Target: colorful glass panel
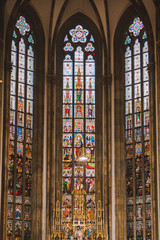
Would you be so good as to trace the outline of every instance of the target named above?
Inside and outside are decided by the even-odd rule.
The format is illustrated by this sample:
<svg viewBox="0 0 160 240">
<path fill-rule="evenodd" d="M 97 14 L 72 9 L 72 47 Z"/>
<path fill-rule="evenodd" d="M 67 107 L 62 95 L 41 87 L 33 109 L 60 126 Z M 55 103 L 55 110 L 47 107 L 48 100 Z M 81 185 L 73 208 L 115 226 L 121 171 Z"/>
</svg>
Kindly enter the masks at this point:
<svg viewBox="0 0 160 240">
<path fill-rule="evenodd" d="M 17 22 L 13 31 L 13 38 L 11 46 L 11 56 L 12 66 L 10 88 L 10 127 L 9 140 L 10 138 L 9 147 L 8 174 L 8 209 L 7 232 L 7 239 L 18 239 L 31 238 L 31 199 L 32 165 L 33 124 L 33 101 L 26 98 L 33 99 L 34 70 L 34 50 L 30 46 L 27 51 L 26 45 L 28 46 L 30 27 L 26 22 L 24 17 L 21 16 Z M 30 71 L 26 71 L 28 63 L 29 55 L 33 62 L 30 64 L 32 72 Z M 22 228 L 23 224 L 28 228 Z"/>
<path fill-rule="evenodd" d="M 140 240 L 145 238 L 148 239 L 152 239 L 151 224 L 151 194 L 150 187 L 151 183 L 150 166 L 150 131 L 149 126 L 150 118 L 149 95 L 149 76 L 148 72 L 149 56 L 149 52 L 148 41 L 146 41 L 147 35 L 143 28 L 145 27 L 138 17 L 134 19 L 133 24 L 129 27 L 129 31 L 126 35 L 126 39 L 124 43 L 126 50 L 124 55 L 125 83 L 125 133 L 126 155 L 126 192 L 127 214 L 127 239 L 135 239 Z M 130 33 L 133 33 L 132 44 L 130 40 Z M 144 224 L 143 219 L 146 219 Z"/>
<path fill-rule="evenodd" d="M 73 223 L 74 218 L 74 224 L 78 224 L 78 220 L 76 216 L 79 206 L 85 209 L 82 211 L 86 212 L 86 219 L 81 219 L 87 226 L 90 222 L 90 217 L 94 215 L 95 218 L 95 162 L 95 137 L 95 106 L 96 102 L 95 89 L 95 61 L 94 52 L 95 48 L 91 42 L 94 42 L 93 35 L 90 35 L 89 31 L 85 29 L 80 25 L 78 25 L 67 34 L 64 38 L 64 45 L 63 49 L 64 53 L 63 68 L 63 98 L 62 111 L 63 121 L 62 132 L 63 130 L 62 139 L 62 220 L 62 229 L 66 230 L 64 224 Z M 82 147 L 85 147 L 85 150 L 87 158 L 87 163 L 80 162 L 79 159 L 82 153 Z M 78 192 L 83 190 L 88 194 L 87 197 L 81 195 L 81 202 L 79 202 L 79 194 Z M 78 225 L 75 225 L 73 231 L 77 231 Z M 72 50 L 69 56 L 66 52 Z M 72 200 L 73 201 L 72 208 L 71 206 Z M 70 231 L 67 236 L 72 233 Z M 65 234 L 61 237 L 65 238 Z"/>
</svg>

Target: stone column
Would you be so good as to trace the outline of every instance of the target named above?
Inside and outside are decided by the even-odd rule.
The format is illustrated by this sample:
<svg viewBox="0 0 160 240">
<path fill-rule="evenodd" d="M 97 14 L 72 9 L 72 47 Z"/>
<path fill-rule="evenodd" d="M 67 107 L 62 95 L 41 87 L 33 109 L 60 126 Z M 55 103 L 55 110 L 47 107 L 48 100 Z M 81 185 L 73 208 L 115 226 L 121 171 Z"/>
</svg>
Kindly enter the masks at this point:
<svg viewBox="0 0 160 240">
<path fill-rule="evenodd" d="M 103 84 L 102 88 L 103 94 L 103 114 L 102 112 L 103 120 L 103 157 L 103 161 L 102 165 L 103 173 L 102 172 L 103 178 L 103 200 L 102 200 L 104 212 L 103 216 L 104 234 L 104 238 L 108 240 L 111 239 L 111 231 L 112 217 L 111 192 L 111 187 L 112 183 L 111 181 L 112 177 L 111 170 L 111 90 L 112 76 L 113 75 L 110 74 L 103 76 L 102 84 Z"/>
<path fill-rule="evenodd" d="M 55 222 L 54 224 L 55 214 L 55 207 L 56 209 L 55 202 L 56 202 L 55 197 L 56 193 L 55 188 L 55 171 L 56 167 L 55 160 L 55 133 L 56 129 L 55 129 L 56 109 L 56 76 L 52 74 L 48 74 L 47 79 L 47 130 L 47 148 L 48 146 L 47 153 L 47 203 L 47 217 L 46 221 L 47 225 L 47 240 L 52 239 L 54 228 Z"/>
</svg>

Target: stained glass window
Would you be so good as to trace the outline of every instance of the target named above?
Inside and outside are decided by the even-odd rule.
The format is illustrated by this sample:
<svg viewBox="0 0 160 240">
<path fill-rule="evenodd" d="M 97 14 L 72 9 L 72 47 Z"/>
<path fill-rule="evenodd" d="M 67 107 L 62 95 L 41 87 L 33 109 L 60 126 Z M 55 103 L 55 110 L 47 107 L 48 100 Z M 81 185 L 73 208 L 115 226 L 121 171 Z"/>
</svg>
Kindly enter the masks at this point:
<svg viewBox="0 0 160 240">
<path fill-rule="evenodd" d="M 131 240 L 135 239 L 139 240 L 146 239 L 152 239 L 151 224 L 151 163 L 150 140 L 150 130 L 149 126 L 150 118 L 150 108 L 149 101 L 150 103 L 149 88 L 149 76 L 148 72 L 149 56 L 147 36 L 143 22 L 138 17 L 133 20 L 133 24 L 131 24 L 126 35 L 126 39 L 124 43 L 125 47 L 125 120 L 126 153 L 126 180 L 127 202 L 126 200 L 127 208 L 127 239 Z"/>
<path fill-rule="evenodd" d="M 7 240 L 20 239 L 31 239 L 31 204 L 32 182 L 32 157 L 33 135 L 33 97 L 34 93 L 33 89 L 34 83 L 34 42 L 33 37 L 30 32 L 30 27 L 26 20 L 23 16 L 20 16 L 13 31 L 13 37 L 11 47 L 11 57 L 12 67 L 10 85 L 10 123 L 9 146 L 8 173 L 8 209 L 7 232 Z"/>
<path fill-rule="evenodd" d="M 84 226 L 89 229 L 86 233 L 89 237 L 90 232 L 94 233 L 96 221 L 95 212 L 95 151 L 95 118 L 96 110 L 95 106 L 96 102 L 95 89 L 95 41 L 91 32 L 80 25 L 76 25 L 75 28 L 70 30 L 64 38 L 63 81 L 63 109 L 62 113 L 63 119 L 62 150 L 62 217 L 61 221 L 63 234 L 62 234 L 64 238 L 70 238 L 72 233 L 76 238 L 79 230 L 79 234 L 85 230 Z M 81 156 L 83 147 L 85 148 L 85 152 L 87 159 L 85 163 L 80 162 L 79 157 Z M 67 226 L 74 226 L 73 232 L 69 231 L 66 233 Z M 84 194 L 79 195 L 80 192 Z"/>
</svg>

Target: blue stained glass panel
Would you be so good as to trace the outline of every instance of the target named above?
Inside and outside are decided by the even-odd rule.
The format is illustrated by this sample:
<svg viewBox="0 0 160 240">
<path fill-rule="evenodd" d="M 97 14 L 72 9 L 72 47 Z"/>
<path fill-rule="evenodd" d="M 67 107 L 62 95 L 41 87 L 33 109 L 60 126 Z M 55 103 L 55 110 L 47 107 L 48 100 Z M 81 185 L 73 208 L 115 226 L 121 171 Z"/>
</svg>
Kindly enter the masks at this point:
<svg viewBox="0 0 160 240">
<path fill-rule="evenodd" d="M 66 133 L 64 133 L 63 136 L 63 147 L 72 147 L 72 134 Z"/>
<path fill-rule="evenodd" d="M 14 65 L 12 66 L 16 66 L 17 60 L 17 53 L 12 51 L 11 54 L 11 63 Z"/>
<path fill-rule="evenodd" d="M 72 75 L 72 62 L 64 62 L 63 65 L 63 75 L 68 75 L 66 76 L 71 75 Z"/>
<path fill-rule="evenodd" d="M 19 73 L 18 77 L 18 81 L 24 83 L 25 81 L 25 70 L 20 68 L 18 70 L 18 75 Z"/>
<path fill-rule="evenodd" d="M 11 50 L 16 52 L 17 50 L 17 48 L 14 40 L 12 40 L 12 43 Z"/>
<path fill-rule="evenodd" d="M 135 57 L 134 55 L 134 69 L 136 69 L 140 68 L 140 55 L 136 55 Z"/>
<path fill-rule="evenodd" d="M 133 84 L 132 83 L 132 72 L 129 72 L 125 73 L 125 86 Z"/>
<path fill-rule="evenodd" d="M 12 80 L 16 80 L 16 67 L 12 66 L 11 74 L 11 78 Z"/>
<path fill-rule="evenodd" d="M 143 68 L 143 81 L 145 81 L 149 80 L 149 78 L 148 67 L 144 67 L 146 68 Z"/>
<path fill-rule="evenodd" d="M 27 84 L 32 85 L 33 85 L 33 76 L 34 78 L 33 72 L 29 71 L 27 71 Z"/>
<path fill-rule="evenodd" d="M 86 75 L 90 76 L 91 75 L 95 75 L 95 63 L 93 62 L 86 62 L 85 71 L 86 69 Z"/>
<path fill-rule="evenodd" d="M 15 81 L 11 81 L 11 90 L 10 90 L 12 95 L 15 95 L 16 93 L 16 82 Z"/>
<path fill-rule="evenodd" d="M 77 47 L 77 51 L 75 53 L 75 61 L 83 61 L 84 59 L 84 52 L 83 52 L 81 47 Z"/>
<path fill-rule="evenodd" d="M 134 73 L 134 83 L 139 83 L 141 80 L 141 69 L 137 69 L 139 70 L 135 70 Z"/>
<path fill-rule="evenodd" d="M 31 86 L 27 86 L 27 99 L 33 99 L 33 87 Z"/>
<path fill-rule="evenodd" d="M 125 90 L 125 99 L 128 100 L 132 99 L 132 87 L 130 86 L 131 87 L 126 87 Z"/>
<path fill-rule="evenodd" d="M 125 61 L 125 71 L 128 72 L 126 71 L 131 71 L 131 58 L 126 58 Z"/>
<path fill-rule="evenodd" d="M 144 43 L 143 52 L 147 52 L 148 50 L 148 42 L 147 41 Z"/>
<path fill-rule="evenodd" d="M 21 38 L 19 44 L 19 51 L 20 53 L 25 54 L 25 45 L 24 40 L 25 39 Z"/>
<path fill-rule="evenodd" d="M 127 58 L 131 56 L 131 51 L 130 47 L 127 47 L 125 54 L 125 58 Z"/>
<path fill-rule="evenodd" d="M 86 147 L 94 147 L 95 145 L 95 134 L 86 134 Z"/>
<path fill-rule="evenodd" d="M 149 95 L 149 82 L 147 81 L 148 82 L 144 82 L 143 85 L 143 95 L 145 96 Z"/>
<path fill-rule="evenodd" d="M 24 140 L 24 129 L 20 127 L 18 127 L 17 130 L 17 140 L 21 142 Z"/>
<path fill-rule="evenodd" d="M 143 54 L 143 67 L 146 67 L 148 65 L 149 61 L 149 56 L 148 52 L 147 52 Z"/>
<path fill-rule="evenodd" d="M 19 67 L 21 68 L 25 68 L 25 55 L 21 54 L 19 54 Z"/>
<path fill-rule="evenodd" d="M 29 46 L 27 53 L 29 55 L 27 56 L 34 57 L 34 54 L 32 46 Z"/>
<path fill-rule="evenodd" d="M 33 71 L 34 69 L 34 58 L 30 57 L 28 57 L 27 60 L 27 66 L 28 70 L 29 70 Z"/>
<path fill-rule="evenodd" d="M 134 55 L 140 54 L 140 44 L 138 39 L 136 39 L 134 46 Z"/>
</svg>

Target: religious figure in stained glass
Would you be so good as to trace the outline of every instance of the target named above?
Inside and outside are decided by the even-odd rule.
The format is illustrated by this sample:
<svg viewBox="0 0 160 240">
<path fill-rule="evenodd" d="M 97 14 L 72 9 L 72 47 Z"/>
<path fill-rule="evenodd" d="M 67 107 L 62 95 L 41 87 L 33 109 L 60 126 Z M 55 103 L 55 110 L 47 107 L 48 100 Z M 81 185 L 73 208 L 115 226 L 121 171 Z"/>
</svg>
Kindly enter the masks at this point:
<svg viewBox="0 0 160 240">
<path fill-rule="evenodd" d="M 126 49 L 125 54 L 125 104 L 126 138 L 126 169 L 127 205 L 127 239 L 144 239 L 144 231 L 146 235 L 146 239 L 152 239 L 151 226 L 151 210 L 150 205 L 151 199 L 150 184 L 151 180 L 150 173 L 151 169 L 150 168 L 151 155 L 150 148 L 150 136 L 149 123 L 150 119 L 149 114 L 150 111 L 149 106 L 149 76 L 146 67 L 149 62 L 148 42 L 146 33 L 144 30 L 145 26 L 138 16 L 133 21 L 133 23 L 129 27 L 124 44 Z M 147 224 L 144 224 L 143 218 L 148 219 Z M 145 183 L 142 181 L 145 177 Z M 135 216 L 135 223 L 133 217 L 133 216 Z M 135 231 L 136 236 L 133 235 Z"/>
<path fill-rule="evenodd" d="M 96 205 L 95 202 L 95 166 L 96 162 L 95 155 L 95 80 L 95 48 L 94 43 L 95 41 L 93 35 L 81 25 L 77 25 L 66 34 L 64 38 L 64 45 L 63 49 L 64 53 L 63 68 L 63 116 L 62 163 L 62 217 L 61 222 L 62 234 L 62 238 L 72 238 L 76 237 L 80 239 L 88 234 L 92 235 L 92 238 L 95 237 L 95 225 L 89 225 L 94 215 Z M 79 159 L 82 153 L 82 146 L 86 149 L 87 162 L 82 163 Z M 66 227 L 68 231 L 66 234 Z"/>
<path fill-rule="evenodd" d="M 31 199 L 32 165 L 32 148 L 33 140 L 32 136 L 33 120 L 33 95 L 34 73 L 34 40 L 31 34 L 30 26 L 24 17 L 20 16 L 15 25 L 13 32 L 13 38 L 11 46 L 11 60 L 13 67 L 12 67 L 10 83 L 11 88 L 10 95 L 10 137 L 9 150 L 8 173 L 8 208 L 7 231 L 7 239 L 22 239 L 22 235 L 25 237 L 31 238 Z M 22 228 L 22 222 L 24 222 L 24 228 Z"/>
</svg>

